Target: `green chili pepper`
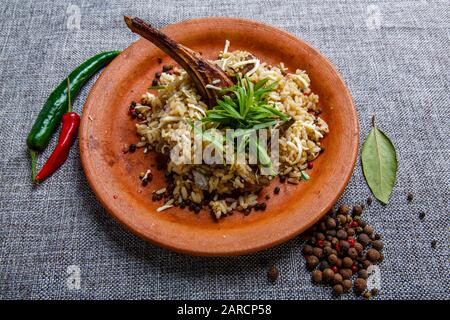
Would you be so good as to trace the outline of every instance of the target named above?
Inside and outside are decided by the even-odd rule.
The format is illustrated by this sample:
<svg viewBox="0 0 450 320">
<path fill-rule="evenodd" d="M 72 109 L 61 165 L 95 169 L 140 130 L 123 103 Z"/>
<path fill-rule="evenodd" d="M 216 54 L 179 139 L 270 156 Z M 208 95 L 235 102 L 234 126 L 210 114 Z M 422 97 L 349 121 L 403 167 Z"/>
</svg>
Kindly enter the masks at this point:
<svg viewBox="0 0 450 320">
<path fill-rule="evenodd" d="M 67 78 L 62 81 L 50 95 L 39 114 L 27 138 L 27 144 L 30 152 L 32 163 L 32 175 L 33 181 L 36 173 L 36 153 L 45 149 L 52 135 L 61 122 L 62 115 L 67 112 L 69 103 L 69 94 L 73 98 L 77 95 L 82 87 L 87 81 L 94 74 L 108 63 L 120 53 L 120 51 L 108 51 L 95 55 L 84 62 L 71 72 L 68 77 L 71 84 L 69 93 L 67 85 Z"/>
</svg>

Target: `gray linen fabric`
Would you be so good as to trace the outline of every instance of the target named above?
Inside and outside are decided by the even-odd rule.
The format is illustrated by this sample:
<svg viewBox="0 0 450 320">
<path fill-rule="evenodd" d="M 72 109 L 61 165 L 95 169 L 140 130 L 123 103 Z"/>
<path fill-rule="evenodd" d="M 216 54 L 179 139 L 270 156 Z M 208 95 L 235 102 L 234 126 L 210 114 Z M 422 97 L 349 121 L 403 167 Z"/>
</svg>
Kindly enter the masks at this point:
<svg viewBox="0 0 450 320">
<path fill-rule="evenodd" d="M 25 140 L 29 128 L 50 91 L 80 62 L 102 50 L 123 49 L 137 38 L 123 26 L 122 14 L 140 15 L 158 27 L 195 17 L 212 16 L 234 16 L 254 19 L 280 27 L 304 39 L 320 50 L 337 66 L 352 93 L 359 115 L 362 140 L 369 131 L 371 114 L 376 114 L 379 125 L 392 139 L 398 151 L 399 164 L 398 181 L 388 207 L 375 202 L 365 213 L 367 220 L 385 236 L 385 261 L 381 266 L 382 285 L 380 299 L 432 298 L 450 299 L 449 239 L 450 127 L 450 74 L 450 7 L 448 1 L 348 1 L 252 0 L 248 1 L 226 0 L 215 1 L 187 0 L 88 1 L 84 0 L 26 1 L 2 0 L 0 7 L 0 97 L 1 173 L 0 196 L 0 299 L 107 298 L 193 299 L 212 298 L 327 299 L 331 297 L 330 289 L 312 285 L 300 251 L 301 239 L 295 239 L 281 246 L 253 255 L 231 258 L 209 258 L 191 257 L 167 251 L 146 243 L 127 232 L 105 212 L 88 186 L 80 165 L 77 148 L 72 149 L 69 162 L 40 188 L 32 190 Z M 341 202 L 353 203 L 364 201 L 369 194 L 359 163 Z M 268 284 L 265 271 L 271 263 L 279 267 L 281 275 L 277 284 Z M 66 284 L 77 267 L 81 273 L 80 290 Z M 79 111 L 93 82 L 91 80 L 75 103 L 75 110 Z M 66 27 L 76 25 L 77 7 L 81 14 L 80 29 Z M 406 202 L 406 194 L 410 190 L 415 196 L 411 203 Z M 422 210 L 427 213 L 422 222 L 417 217 Z M 432 249 L 429 242 L 437 240 L 436 248 Z M 355 298 L 352 293 L 342 298 Z"/>
</svg>

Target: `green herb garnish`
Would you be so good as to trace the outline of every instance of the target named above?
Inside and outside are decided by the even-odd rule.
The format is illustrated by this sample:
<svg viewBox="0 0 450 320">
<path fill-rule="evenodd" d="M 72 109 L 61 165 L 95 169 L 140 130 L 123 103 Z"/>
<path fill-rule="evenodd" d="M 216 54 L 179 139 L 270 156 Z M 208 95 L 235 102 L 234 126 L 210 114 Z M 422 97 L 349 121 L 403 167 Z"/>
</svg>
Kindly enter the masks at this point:
<svg viewBox="0 0 450 320">
<path fill-rule="evenodd" d="M 261 165 L 266 168 L 272 168 L 271 160 L 265 148 L 256 139 L 251 137 L 252 133 L 260 129 L 266 128 L 274 125 L 281 121 L 285 121 L 290 120 L 288 116 L 275 108 L 273 105 L 270 105 L 267 99 L 267 94 L 274 90 L 277 84 L 277 81 L 267 85 L 268 79 L 263 79 L 254 84 L 248 77 L 242 78 L 239 73 L 237 76 L 237 84 L 221 90 L 221 94 L 225 94 L 222 99 L 217 101 L 217 106 L 207 111 L 207 116 L 201 120 L 205 123 L 214 123 L 219 124 L 219 127 L 225 128 L 240 129 L 234 132 L 233 138 L 242 137 L 240 143 L 237 147 L 237 154 L 244 152 L 247 146 L 253 147 L 257 152 Z M 273 170 L 270 171 L 275 174 Z"/>
<path fill-rule="evenodd" d="M 268 127 L 276 124 L 276 120 L 286 121 L 289 117 L 269 104 L 266 97 L 273 90 L 278 83 L 274 82 L 269 85 L 265 86 L 269 79 L 264 79 L 259 81 L 255 84 L 247 77 L 241 78 L 238 73 L 237 80 L 237 84 L 231 87 L 221 90 L 221 93 L 232 95 L 225 95 L 222 100 L 217 100 L 217 105 L 212 109 L 207 111 L 207 116 L 202 119 L 203 122 L 214 122 L 218 123 L 223 127 L 227 127 L 235 129 L 251 129 L 256 130 Z"/>
</svg>

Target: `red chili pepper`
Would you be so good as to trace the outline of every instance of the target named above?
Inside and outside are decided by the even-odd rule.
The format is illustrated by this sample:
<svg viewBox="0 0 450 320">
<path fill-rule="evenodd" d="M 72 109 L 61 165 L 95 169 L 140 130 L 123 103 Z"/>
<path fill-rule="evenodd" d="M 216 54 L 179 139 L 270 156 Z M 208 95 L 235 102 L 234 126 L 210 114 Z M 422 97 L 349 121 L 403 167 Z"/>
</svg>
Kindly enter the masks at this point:
<svg viewBox="0 0 450 320">
<path fill-rule="evenodd" d="M 37 175 L 36 177 L 36 181 L 42 181 L 53 173 L 65 162 L 68 157 L 71 147 L 77 136 L 78 129 L 80 122 L 80 118 L 78 114 L 74 112 L 69 112 L 64 114 L 62 118 L 62 127 L 58 143 L 55 149 L 51 155 Z"/>
<path fill-rule="evenodd" d="M 65 162 L 68 157 L 71 147 L 75 140 L 77 136 L 78 130 L 80 123 L 80 118 L 78 114 L 74 112 L 72 112 L 72 108 L 70 94 L 70 81 L 67 77 L 68 95 L 68 112 L 63 115 L 62 120 L 62 127 L 58 143 L 54 150 L 42 168 L 37 175 L 35 179 L 38 182 L 43 180 L 49 176 L 53 173 Z"/>
</svg>

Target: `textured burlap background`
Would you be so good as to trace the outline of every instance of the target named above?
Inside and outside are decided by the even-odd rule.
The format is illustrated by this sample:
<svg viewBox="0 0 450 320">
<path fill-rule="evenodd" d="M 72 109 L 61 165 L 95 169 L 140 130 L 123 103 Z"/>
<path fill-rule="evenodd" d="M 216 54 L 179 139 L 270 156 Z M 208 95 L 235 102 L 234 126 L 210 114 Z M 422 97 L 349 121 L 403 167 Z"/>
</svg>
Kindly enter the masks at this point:
<svg viewBox="0 0 450 320">
<path fill-rule="evenodd" d="M 144 242 L 124 230 L 102 208 L 88 186 L 81 167 L 77 148 L 73 149 L 69 160 L 59 172 L 36 190 L 31 189 L 29 166 L 25 145 L 25 137 L 35 117 L 49 93 L 73 68 L 88 57 L 102 50 L 125 48 L 137 38 L 123 26 L 122 14 L 139 15 L 159 27 L 186 19 L 213 15 L 246 17 L 281 27 L 309 42 L 324 53 L 336 66 L 347 83 L 358 109 L 362 139 L 369 132 L 371 115 L 376 113 L 379 125 L 392 139 L 397 148 L 399 161 L 398 181 L 389 206 L 383 206 L 376 202 L 365 213 L 366 218 L 384 235 L 386 260 L 381 266 L 382 286 L 380 298 L 450 298 L 449 250 L 450 122 L 450 61 L 450 7 L 448 1 L 338 1 L 262 0 L 240 1 L 173 0 L 101 1 L 74 0 L 38 1 L 2 1 L 0 5 L 0 116 L 1 153 L 0 216 L 0 298 L 160 298 L 255 298 L 326 299 L 331 297 L 329 288 L 312 286 L 301 255 L 299 238 L 276 248 L 250 256 L 231 258 L 207 258 L 191 257 L 167 251 Z M 359 164 L 341 201 L 352 203 L 365 200 L 369 193 Z M 70 4 L 80 7 L 81 25 L 79 30 L 67 29 L 67 9 Z M 69 265 L 79 266 L 81 273 L 81 288 L 75 291 L 66 285 Z M 274 286 L 265 279 L 268 264 L 278 265 L 282 276 Z M 76 101 L 75 110 L 80 111 L 92 80 Z M 408 190 L 416 195 L 412 204 L 405 201 Z M 424 221 L 417 219 L 420 211 L 427 212 Z M 437 239 L 437 248 L 431 249 L 430 242 Z M 354 298 L 353 293 L 343 298 Z"/>
</svg>

